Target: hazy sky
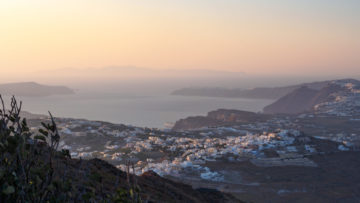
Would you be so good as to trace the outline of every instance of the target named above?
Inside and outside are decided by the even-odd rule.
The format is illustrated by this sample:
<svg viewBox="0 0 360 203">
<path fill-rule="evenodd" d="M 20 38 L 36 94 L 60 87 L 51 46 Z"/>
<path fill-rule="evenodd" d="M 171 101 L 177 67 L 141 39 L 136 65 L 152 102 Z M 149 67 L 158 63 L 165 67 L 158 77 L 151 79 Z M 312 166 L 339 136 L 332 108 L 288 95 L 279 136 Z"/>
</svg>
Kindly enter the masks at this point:
<svg viewBox="0 0 360 203">
<path fill-rule="evenodd" d="M 34 72 L 45 69 L 80 68 L 130 65 L 158 69 L 203 69 L 237 71 L 252 74 L 329 74 L 360 75 L 360 0 L 354 0 L 217 0 L 149 0 L 143 1 L 135 0 L 0 0 L 0 75 L 22 71 Z"/>
</svg>

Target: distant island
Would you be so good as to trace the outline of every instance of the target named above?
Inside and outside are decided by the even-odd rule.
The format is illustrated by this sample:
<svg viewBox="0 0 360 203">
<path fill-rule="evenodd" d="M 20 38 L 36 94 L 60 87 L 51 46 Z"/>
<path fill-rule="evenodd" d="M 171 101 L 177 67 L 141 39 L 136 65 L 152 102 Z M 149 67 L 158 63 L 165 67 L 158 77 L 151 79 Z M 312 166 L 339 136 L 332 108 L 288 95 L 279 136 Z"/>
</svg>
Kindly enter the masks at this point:
<svg viewBox="0 0 360 203">
<path fill-rule="evenodd" d="M 278 99 L 286 95 L 299 88 L 304 86 L 308 87 L 312 89 L 319 90 L 323 88 L 332 81 L 329 81 L 324 81 L 308 83 L 305 83 L 294 85 L 279 87 L 259 87 L 251 89 L 247 89 L 235 88 L 231 89 L 227 88 L 215 87 L 214 88 L 210 87 L 200 88 L 196 87 L 192 88 L 185 88 L 176 90 L 171 93 L 172 95 L 189 96 L 215 97 L 234 98 L 262 99 Z"/>
<path fill-rule="evenodd" d="M 63 86 L 54 86 L 44 85 L 33 82 L 23 82 L 19 83 L 12 83 L 0 84 L 0 94 L 5 95 L 27 96 L 30 97 L 48 96 L 55 95 L 63 95 L 74 94 L 75 92 L 71 89 L 67 87 Z"/>
</svg>

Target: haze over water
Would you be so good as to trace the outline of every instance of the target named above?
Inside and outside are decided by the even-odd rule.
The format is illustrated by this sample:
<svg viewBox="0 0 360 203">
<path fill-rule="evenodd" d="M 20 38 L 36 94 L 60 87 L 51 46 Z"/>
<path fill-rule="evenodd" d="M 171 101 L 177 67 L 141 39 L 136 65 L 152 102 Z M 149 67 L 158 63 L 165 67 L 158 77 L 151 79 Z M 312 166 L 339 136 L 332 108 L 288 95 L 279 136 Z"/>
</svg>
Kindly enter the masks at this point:
<svg viewBox="0 0 360 203">
<path fill-rule="evenodd" d="M 222 98 L 190 97 L 186 97 L 166 95 L 142 96 L 128 96 L 112 94 L 93 94 L 79 93 L 75 95 L 53 96 L 41 98 L 29 97 L 19 97 L 24 103 L 24 110 L 34 113 L 46 114 L 48 110 L 58 117 L 85 118 L 91 120 L 109 121 L 115 123 L 119 123 L 142 127 L 150 127 L 163 128 L 165 123 L 170 122 L 174 122 L 179 119 L 184 118 L 189 116 L 204 115 L 208 112 L 219 108 L 240 109 L 252 111 L 260 111 L 263 107 L 272 102 L 268 100 L 234 99 Z"/>
</svg>

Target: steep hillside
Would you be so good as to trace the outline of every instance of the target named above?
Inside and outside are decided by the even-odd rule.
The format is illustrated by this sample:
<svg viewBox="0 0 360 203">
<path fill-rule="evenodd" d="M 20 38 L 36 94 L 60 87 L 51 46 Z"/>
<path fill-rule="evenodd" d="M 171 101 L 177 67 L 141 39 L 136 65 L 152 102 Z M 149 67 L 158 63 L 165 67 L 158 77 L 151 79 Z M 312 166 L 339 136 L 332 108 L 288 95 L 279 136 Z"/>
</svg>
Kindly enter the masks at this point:
<svg viewBox="0 0 360 203">
<path fill-rule="evenodd" d="M 312 107 L 318 103 L 314 103 L 316 95 L 320 92 L 319 91 L 311 89 L 305 86 L 295 90 L 289 94 L 281 98 L 272 104 L 265 107 L 264 109 L 264 113 L 291 113 L 289 114 L 299 113 L 311 110 Z"/>
<path fill-rule="evenodd" d="M 100 159 L 85 160 L 69 159 L 55 160 L 57 161 L 56 175 L 60 178 L 60 177 L 72 180 L 73 184 L 73 188 L 80 191 L 72 191 L 76 194 L 81 194 L 82 190 L 91 191 L 95 197 L 93 199 L 101 200 L 101 195 L 108 196 L 112 196 L 120 190 L 125 191 L 129 189 L 129 178 L 131 183 L 135 182 L 139 189 L 140 196 L 143 201 L 154 202 L 226 202 L 240 202 L 230 195 L 214 190 L 206 190 L 206 192 L 200 189 L 194 189 L 189 185 L 179 183 L 160 177 L 156 173 L 149 171 L 139 176 L 131 175 L 128 177 L 127 173 L 123 172 L 112 165 Z M 66 174 L 65 178 L 62 176 Z"/>
<path fill-rule="evenodd" d="M 301 87 L 286 95 L 282 97 L 272 104 L 269 105 L 264 108 L 264 113 L 272 114 L 276 113 L 287 114 L 295 114 L 307 112 L 315 110 L 315 107 L 321 104 L 324 106 L 328 106 L 330 104 L 335 104 L 345 98 L 351 102 L 353 100 L 357 100 L 357 87 L 360 81 L 344 80 L 340 80 L 338 81 L 334 81 L 319 90 L 312 89 L 306 86 Z M 336 109 L 336 104 L 331 107 Z M 349 105 L 340 105 L 344 107 Z"/>
</svg>

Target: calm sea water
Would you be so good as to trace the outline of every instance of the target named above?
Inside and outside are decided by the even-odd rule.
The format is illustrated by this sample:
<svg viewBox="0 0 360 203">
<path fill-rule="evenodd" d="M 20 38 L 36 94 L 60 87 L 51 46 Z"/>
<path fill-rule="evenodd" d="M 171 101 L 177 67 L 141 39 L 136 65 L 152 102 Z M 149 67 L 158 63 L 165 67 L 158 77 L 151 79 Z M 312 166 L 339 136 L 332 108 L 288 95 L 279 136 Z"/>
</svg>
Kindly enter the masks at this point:
<svg viewBox="0 0 360 203">
<path fill-rule="evenodd" d="M 47 114 L 47 111 L 51 111 L 54 116 L 59 117 L 84 118 L 91 120 L 98 120 L 144 127 L 150 127 L 163 128 L 165 123 L 169 122 L 172 123 L 182 118 L 198 115 L 206 115 L 207 112 L 221 108 L 245 110 L 259 112 L 265 106 L 271 103 L 273 100 L 262 100 L 246 99 L 224 98 L 188 97 L 168 95 L 144 96 L 133 96 L 117 94 L 82 93 L 72 95 L 42 97 L 16 97 L 23 102 L 23 110 L 40 114 Z M 5 99 L 9 102 L 9 97 Z"/>
</svg>

